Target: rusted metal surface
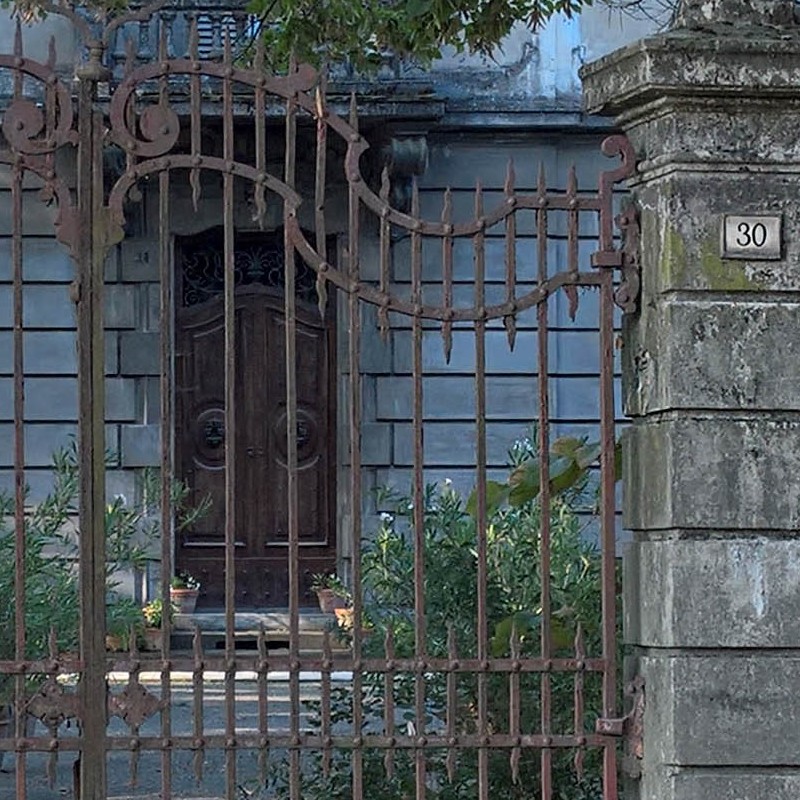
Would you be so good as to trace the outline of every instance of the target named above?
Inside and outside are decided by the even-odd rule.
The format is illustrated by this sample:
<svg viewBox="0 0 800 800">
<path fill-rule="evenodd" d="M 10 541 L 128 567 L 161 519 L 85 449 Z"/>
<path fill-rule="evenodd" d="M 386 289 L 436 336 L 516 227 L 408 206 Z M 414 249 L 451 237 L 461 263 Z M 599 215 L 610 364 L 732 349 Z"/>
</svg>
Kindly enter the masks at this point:
<svg viewBox="0 0 800 800">
<path fill-rule="evenodd" d="M 624 136 L 607 138 L 602 151 L 622 163 L 599 176 L 597 190 L 581 192 L 573 167 L 563 192 L 552 191 L 542 168 L 533 190 L 521 191 L 510 163 L 498 203 L 490 206 L 479 183 L 468 219 L 458 219 L 449 189 L 434 219 L 423 219 L 419 187 L 413 183 L 408 214 L 390 206 L 390 181 L 385 169 L 376 192 L 360 171 L 369 144 L 358 128 L 355 98 L 349 121 L 326 109 L 324 81 L 310 67 L 293 65 L 284 77 L 266 73 L 263 48 L 256 47 L 251 67 L 240 63 L 226 35 L 219 61 L 202 57 L 196 26 L 189 31 L 187 54 L 175 54 L 162 26 L 157 60 L 142 65 L 128 47 L 121 82 L 97 97 L 109 74 L 102 65 L 104 49 L 133 17 L 109 21 L 99 33 L 69 12 L 88 49 L 74 98 L 50 60 L 42 65 L 24 56 L 19 36 L 15 54 L 0 57 L 0 69 L 14 75 L 14 96 L 1 112 L 5 142 L 0 167 L 11 172 L 12 232 L 16 598 L 15 659 L 0 666 L 16 685 L 17 729 L 0 747 L 16 753 L 17 800 L 26 800 L 27 755 L 40 752 L 80 756 L 80 800 L 105 800 L 109 793 L 106 764 L 109 752 L 130 753 L 130 781 L 136 784 L 142 753 L 160 753 L 160 797 L 177 796 L 173 755 L 188 752 L 195 779 L 203 784 L 207 754 L 221 750 L 225 800 L 240 797 L 240 753 L 256 750 L 259 781 L 266 786 L 274 753 L 287 755 L 289 799 L 300 800 L 310 752 L 320 754 L 319 767 L 327 776 L 337 752 L 349 753 L 353 800 L 366 800 L 365 757 L 377 748 L 388 780 L 399 770 L 401 754 L 410 754 L 412 794 L 419 800 L 431 794 L 430 758 L 441 751 L 451 780 L 462 755 L 476 758 L 476 799 L 492 797 L 490 762 L 496 750 L 507 754 L 507 770 L 516 782 L 524 755 L 539 759 L 542 800 L 560 795 L 552 767 L 558 751 L 574 751 L 574 772 L 582 777 L 587 751 L 602 750 L 603 800 L 617 798 L 617 717 L 613 305 L 634 311 L 639 290 L 636 211 L 627 208 L 616 221 L 625 236 L 622 250 L 614 242 L 614 187 L 634 171 L 633 151 Z M 218 176 L 222 187 L 219 211 L 224 241 L 225 650 L 205 653 L 198 628 L 190 654 L 171 651 L 168 619 L 160 654 L 109 656 L 105 650 L 105 510 L 103 322 L 104 265 L 147 181 L 157 199 L 160 356 L 161 486 L 167 499 L 175 470 L 170 426 L 174 415 L 173 253 L 174 186 L 185 179 L 193 211 L 205 200 L 203 177 Z M 368 653 L 360 623 L 364 607 L 360 559 L 353 558 L 349 580 L 353 594 L 351 650 L 334 658 L 330 633 L 325 632 L 321 654 L 301 650 L 300 506 L 302 502 L 298 450 L 297 274 L 302 264 L 313 269 L 320 315 L 342 295 L 348 331 L 343 387 L 348 409 L 346 447 L 347 529 L 352 554 L 358 554 L 363 534 L 363 397 L 361 351 L 366 306 L 376 307 L 376 335 L 390 338 L 396 318 L 410 327 L 412 416 L 413 655 L 399 658 L 393 632 L 387 633 L 380 658 Z M 24 601 L 25 511 L 22 189 L 26 176 L 35 178 L 57 205 L 56 230 L 76 262 L 80 395 L 80 503 L 81 649 L 77 657 L 52 653 L 49 660 L 26 660 Z M 239 186 L 245 186 L 258 227 L 265 228 L 276 203 L 284 239 L 283 329 L 285 400 L 288 605 L 288 653 L 271 653 L 262 629 L 252 656 L 236 649 L 237 489 L 236 432 L 244 412 L 236 404 L 237 365 L 234 201 Z M 579 625 L 568 658 L 555 646 L 551 579 L 550 382 L 550 298 L 562 291 L 574 317 L 581 287 L 595 288 L 600 294 L 600 542 L 602 549 L 602 652 L 589 652 Z M 529 353 L 537 375 L 540 531 L 540 624 L 537 655 L 523 654 L 520 630 L 511 631 L 508 655 L 495 656 L 489 647 L 487 377 L 489 327 L 502 324 L 509 347 L 517 346 L 519 314 L 535 307 L 537 347 Z M 432 650 L 427 630 L 425 540 L 425 331 L 436 327 L 447 363 L 451 358 L 455 328 L 470 330 L 474 340 L 476 635 L 475 652 L 461 653 L 452 627 L 442 652 Z M 342 264 L 327 254 L 328 175 L 337 168 L 347 186 L 347 233 Z M 459 306 L 454 297 L 454 244 L 468 242 L 474 265 L 472 298 Z M 192 729 L 177 729 L 170 707 L 175 670 L 191 673 Z M 503 238 L 503 302 L 487 301 L 487 234 Z M 410 239 L 410 291 L 403 297 L 392 285 L 392 242 L 398 235 Z M 319 673 L 319 729 L 307 730 L 301 714 L 301 672 Z M 333 669 L 351 673 L 352 707 L 347 731 L 333 717 Z M 244 731 L 237 719 L 237 674 L 254 672 L 256 723 Z M 223 673 L 223 723 L 209 731 L 204 678 L 211 671 Z M 519 279 L 517 247 L 524 213 L 533 220 L 534 280 Z M 270 676 L 288 674 L 289 722 L 271 728 Z M 440 302 L 428 299 L 422 247 L 432 241 L 441 259 Z M 569 731 L 554 728 L 554 687 L 566 677 L 574 700 Z M 579 259 L 580 222 L 590 216 L 599 221 L 599 245 L 589 270 Z M 370 217 L 378 237 L 376 280 L 364 279 L 360 245 Z M 458 728 L 459 682 L 475 679 L 475 728 Z M 73 196 L 55 170 L 55 154 L 62 149 L 77 149 L 77 190 Z M 500 729 L 489 713 L 491 679 L 506 680 L 508 724 Z M 445 696 L 442 726 L 430 727 L 427 688 L 431 676 L 442 676 Z M 566 221 L 566 263 L 548 262 L 551 225 L 558 214 Z M 595 679 L 602 684 L 602 715 L 594 732 L 587 731 L 586 686 Z M 363 701 L 367 675 L 378 674 L 383 693 L 380 719 L 371 721 Z M 114 144 L 125 156 L 122 174 L 110 182 L 103 176 L 103 146 Z M 410 719 L 399 728 L 395 683 L 403 675 L 411 680 Z M 165 535 L 161 545 L 161 594 L 166 597 L 173 568 L 173 540 Z M 255 144 L 251 161 L 240 160 L 235 142 L 246 122 Z M 279 103 L 285 111 L 282 136 L 266 124 L 266 108 Z M 217 151 L 203 134 L 210 104 L 221 133 Z M 107 689 L 107 672 L 113 666 L 130 674 L 123 691 Z M 25 710 L 46 724 L 48 736 L 26 736 Z M 538 729 L 526 731 L 520 721 L 527 702 L 539 709 Z M 315 234 L 307 237 L 297 217 L 302 204 L 311 207 Z M 314 133 L 314 152 L 307 158 L 297 141 L 302 126 Z M 39 673 L 46 678 L 33 698 L 26 695 L 26 676 Z M 171 531 L 175 511 L 168 500 L 161 508 L 162 528 Z M 144 668 L 160 673 L 157 692 L 139 679 Z M 79 735 L 61 736 L 61 724 L 77 717 Z M 111 715 L 128 726 L 125 735 L 108 733 Z M 643 693 L 638 693 L 632 721 L 639 731 Z M 244 97 L 253 116 L 239 117 Z M 314 179 L 298 180 L 299 163 Z M 347 150 L 337 162 L 333 143 Z M 77 674 L 77 689 L 66 677 Z"/>
</svg>

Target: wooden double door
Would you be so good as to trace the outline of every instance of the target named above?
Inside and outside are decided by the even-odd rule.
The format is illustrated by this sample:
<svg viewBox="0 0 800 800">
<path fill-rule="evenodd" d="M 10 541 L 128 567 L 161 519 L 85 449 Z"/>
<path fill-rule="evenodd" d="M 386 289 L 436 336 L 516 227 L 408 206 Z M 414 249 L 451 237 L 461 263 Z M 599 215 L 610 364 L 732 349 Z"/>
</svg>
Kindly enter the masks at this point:
<svg viewBox="0 0 800 800">
<path fill-rule="evenodd" d="M 288 511 L 287 488 L 285 327 L 281 238 L 246 237 L 236 243 L 235 351 L 235 428 L 234 441 L 235 596 L 237 609 L 285 608 L 288 604 Z M 220 241 L 217 248 L 206 239 L 186 241 L 178 252 L 179 279 L 176 321 L 176 460 L 182 480 L 190 487 L 189 501 L 196 503 L 207 495 L 211 500 L 210 511 L 188 529 L 176 531 L 176 567 L 197 576 L 202 584 L 199 608 L 223 608 L 225 593 L 225 494 L 224 329 Z M 296 355 L 297 397 L 297 431 L 301 605 L 314 604 L 308 584 L 310 574 L 336 569 L 335 485 L 334 328 L 332 315 L 322 318 L 314 303 L 311 275 L 298 280 Z"/>
</svg>

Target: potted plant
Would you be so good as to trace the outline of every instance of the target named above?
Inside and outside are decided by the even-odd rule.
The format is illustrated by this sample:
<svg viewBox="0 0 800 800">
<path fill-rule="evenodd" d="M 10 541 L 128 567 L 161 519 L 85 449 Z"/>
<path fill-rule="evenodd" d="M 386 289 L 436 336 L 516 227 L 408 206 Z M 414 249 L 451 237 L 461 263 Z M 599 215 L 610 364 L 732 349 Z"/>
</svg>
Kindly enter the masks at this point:
<svg viewBox="0 0 800 800">
<path fill-rule="evenodd" d="M 106 649 L 111 652 L 129 651 L 132 637 L 138 637 L 143 627 L 142 611 L 132 598 L 121 597 L 113 592 L 106 605 Z"/>
<path fill-rule="evenodd" d="M 157 597 L 147 603 L 142 609 L 142 614 L 144 621 L 144 627 L 142 631 L 143 649 L 151 651 L 157 651 L 162 648 L 163 636 L 164 602 L 160 597 Z M 171 602 L 169 608 L 170 620 L 175 612 L 175 608 Z"/>
<path fill-rule="evenodd" d="M 317 594 L 320 610 L 325 613 L 332 613 L 338 608 L 345 608 L 349 605 L 350 592 L 340 578 L 334 573 L 321 573 L 312 576 L 311 588 Z"/>
<path fill-rule="evenodd" d="M 194 613 L 197 601 L 199 595 L 200 583 L 198 579 L 186 572 L 179 572 L 171 579 L 170 590 L 170 599 L 176 610 L 176 613 L 185 614 L 190 614 Z"/>
</svg>

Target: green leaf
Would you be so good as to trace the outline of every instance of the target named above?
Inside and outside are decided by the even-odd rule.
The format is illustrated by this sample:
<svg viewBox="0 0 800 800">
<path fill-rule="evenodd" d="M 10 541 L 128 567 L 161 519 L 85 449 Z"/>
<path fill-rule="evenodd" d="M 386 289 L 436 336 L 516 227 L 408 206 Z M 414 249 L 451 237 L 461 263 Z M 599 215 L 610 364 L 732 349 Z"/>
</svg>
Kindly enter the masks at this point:
<svg viewBox="0 0 800 800">
<path fill-rule="evenodd" d="M 496 481 L 488 480 L 486 483 L 486 508 L 487 516 L 491 516 L 508 500 L 508 489 L 507 485 Z M 475 519 L 477 516 L 477 490 L 473 490 L 468 499 L 466 506 L 467 513 Z"/>
</svg>

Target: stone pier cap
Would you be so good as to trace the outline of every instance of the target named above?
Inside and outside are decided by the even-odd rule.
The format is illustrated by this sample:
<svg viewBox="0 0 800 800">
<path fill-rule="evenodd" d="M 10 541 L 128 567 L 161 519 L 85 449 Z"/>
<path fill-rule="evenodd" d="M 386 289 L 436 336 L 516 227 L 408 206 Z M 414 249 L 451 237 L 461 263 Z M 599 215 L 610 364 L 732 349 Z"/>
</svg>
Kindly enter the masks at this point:
<svg viewBox="0 0 800 800">
<path fill-rule="evenodd" d="M 779 97 L 800 101 L 800 26 L 793 15 L 780 25 L 772 24 L 769 17 L 750 13 L 700 24 L 685 25 L 639 41 L 584 66 L 581 71 L 585 108 L 590 113 L 616 117 L 623 126 L 632 117 L 652 109 L 652 104 L 682 97 L 730 100 L 745 97 L 757 100 L 773 100 Z"/>
</svg>

